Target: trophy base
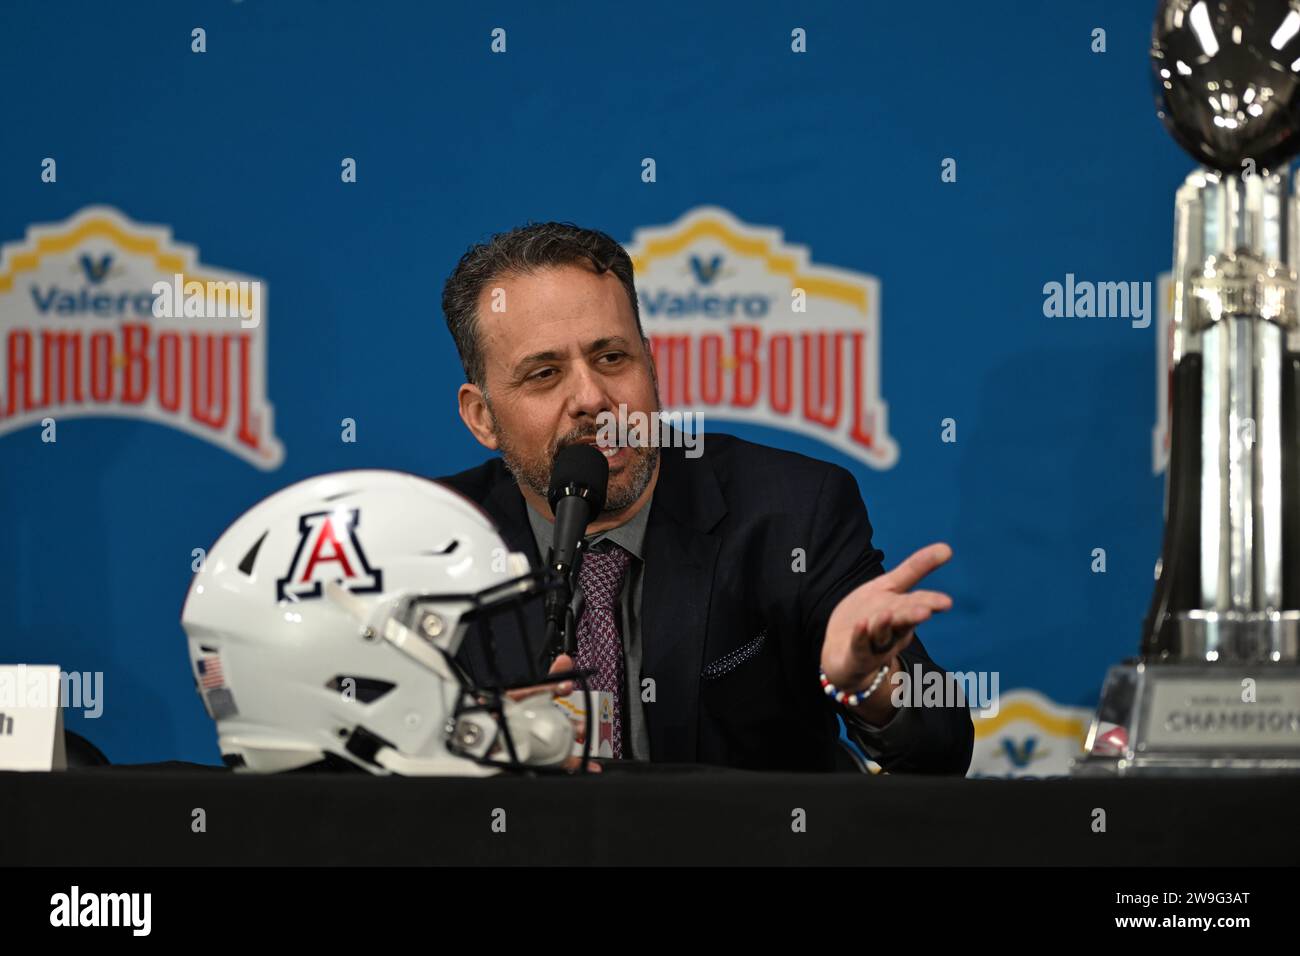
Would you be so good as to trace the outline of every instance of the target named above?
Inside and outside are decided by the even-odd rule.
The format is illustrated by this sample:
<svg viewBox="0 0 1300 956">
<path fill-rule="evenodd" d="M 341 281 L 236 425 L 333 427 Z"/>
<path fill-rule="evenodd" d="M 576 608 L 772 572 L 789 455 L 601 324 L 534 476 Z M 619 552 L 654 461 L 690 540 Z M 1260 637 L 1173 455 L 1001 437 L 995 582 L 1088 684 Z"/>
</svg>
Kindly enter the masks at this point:
<svg viewBox="0 0 1300 956">
<path fill-rule="evenodd" d="M 1279 775 L 1300 773 L 1300 665 L 1275 663 L 1153 663 L 1131 659 L 1111 668 L 1103 685 L 1098 710 L 1091 723 L 1082 756 L 1071 764 L 1071 776 Z"/>
</svg>

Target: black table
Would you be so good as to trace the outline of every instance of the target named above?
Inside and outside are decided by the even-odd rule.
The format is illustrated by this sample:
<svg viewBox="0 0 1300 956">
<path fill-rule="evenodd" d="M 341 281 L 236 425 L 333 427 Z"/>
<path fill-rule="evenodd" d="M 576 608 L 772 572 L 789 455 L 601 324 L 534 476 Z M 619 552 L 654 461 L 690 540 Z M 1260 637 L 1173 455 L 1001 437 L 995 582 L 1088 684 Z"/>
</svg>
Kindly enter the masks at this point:
<svg viewBox="0 0 1300 956">
<path fill-rule="evenodd" d="M 939 777 L 764 773 L 700 767 L 633 764 L 590 777 L 407 778 L 309 774 L 252 776 L 196 765 L 175 763 L 135 767 L 105 767 L 48 774 L 0 772 L 0 865 L 533 864 L 845 864 L 1291 866 L 1300 863 L 1300 778 L 1108 780 L 973 780 Z M 206 833 L 192 832 L 195 808 L 205 811 Z M 1095 832 L 1099 811 L 1104 814 L 1105 832 Z M 800 809 L 805 831 L 794 832 Z"/>
</svg>

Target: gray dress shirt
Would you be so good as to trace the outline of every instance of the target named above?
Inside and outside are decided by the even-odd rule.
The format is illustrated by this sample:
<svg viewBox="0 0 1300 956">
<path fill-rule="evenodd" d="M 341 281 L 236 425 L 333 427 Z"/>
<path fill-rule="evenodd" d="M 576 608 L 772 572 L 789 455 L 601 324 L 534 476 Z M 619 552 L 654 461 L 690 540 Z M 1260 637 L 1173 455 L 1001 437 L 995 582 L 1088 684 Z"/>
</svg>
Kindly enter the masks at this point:
<svg viewBox="0 0 1300 956">
<path fill-rule="evenodd" d="M 604 541 L 614 542 L 632 555 L 620 595 L 620 630 L 624 651 L 625 683 L 622 696 L 625 726 L 630 732 L 624 735 L 624 759 L 649 760 L 650 747 L 640 691 L 642 652 L 642 636 L 640 627 L 642 587 L 644 574 L 643 547 L 648 518 L 654 497 L 627 523 L 586 538 L 587 546 L 599 552 Z M 888 740 L 905 730 L 907 708 L 900 708 L 882 727 L 871 725 L 844 708 L 837 708 L 845 720 L 849 733 L 870 756 L 875 757 Z M 553 523 L 535 511 L 531 505 L 525 505 L 540 556 L 545 557 L 553 541 Z"/>
<path fill-rule="evenodd" d="M 632 555 L 620 594 L 620 617 L 619 624 L 624 653 L 625 681 L 622 696 L 624 711 L 624 759 L 649 760 L 650 749 L 640 691 L 642 651 L 640 615 L 643 575 L 643 545 L 652 499 L 627 523 L 586 538 L 587 547 L 599 552 L 604 542 L 614 542 Z M 526 509 L 540 555 L 544 560 L 554 536 L 554 525 L 528 505 Z"/>
</svg>

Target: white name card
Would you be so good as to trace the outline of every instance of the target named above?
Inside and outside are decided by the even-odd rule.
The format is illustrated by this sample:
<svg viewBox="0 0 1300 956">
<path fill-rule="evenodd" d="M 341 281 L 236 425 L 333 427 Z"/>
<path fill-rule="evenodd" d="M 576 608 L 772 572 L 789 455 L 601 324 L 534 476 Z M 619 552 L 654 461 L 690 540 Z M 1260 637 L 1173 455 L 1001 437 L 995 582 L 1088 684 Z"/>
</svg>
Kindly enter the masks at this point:
<svg viewBox="0 0 1300 956">
<path fill-rule="evenodd" d="M 0 665 L 0 771 L 46 771 L 67 769 L 60 691 L 60 668 L 56 666 Z"/>
</svg>

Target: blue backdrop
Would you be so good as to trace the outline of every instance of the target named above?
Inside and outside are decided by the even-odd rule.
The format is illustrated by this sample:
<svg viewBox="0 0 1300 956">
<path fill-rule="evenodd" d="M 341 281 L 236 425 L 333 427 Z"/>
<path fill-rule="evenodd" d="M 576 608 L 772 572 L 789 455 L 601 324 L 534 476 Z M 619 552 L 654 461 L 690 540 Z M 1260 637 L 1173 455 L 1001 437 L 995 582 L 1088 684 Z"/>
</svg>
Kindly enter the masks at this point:
<svg viewBox="0 0 1300 956">
<path fill-rule="evenodd" d="M 212 726 L 194 692 L 179 617 L 193 557 L 259 497 L 309 474 L 348 467 L 392 467 L 436 476 L 466 468 L 484 457 L 454 414 L 460 367 L 438 306 L 442 283 L 468 244 L 527 220 L 564 219 L 605 230 L 621 241 L 707 203 L 808 247 L 818 263 L 877 276 L 881 290 L 881 385 L 899 461 L 880 471 L 800 433 L 751 425 L 717 428 L 839 462 L 856 474 L 888 563 L 933 539 L 952 542 L 956 558 L 934 581 L 956 599 L 954 611 L 921 631 L 933 655 L 948 668 L 1000 671 L 1002 688 L 1034 687 L 1062 704 L 1092 706 L 1107 664 L 1136 650 L 1161 530 L 1162 479 L 1152 471 L 1157 325 L 1136 330 L 1128 320 L 1046 318 L 1042 286 L 1069 273 L 1099 281 L 1152 281 L 1170 265 L 1173 192 L 1191 166 L 1156 120 L 1146 72 L 1152 3 L 843 3 L 479 4 L 303 2 L 0 3 L 0 242 L 19 242 L 30 224 L 60 222 L 88 205 L 110 205 L 137 223 L 164 224 L 208 262 L 267 280 L 267 388 L 285 461 L 269 472 L 174 428 L 118 418 L 61 419 L 56 444 L 43 443 L 36 425 L 0 435 L 0 663 L 46 662 L 107 675 L 102 718 L 68 717 L 115 761 L 218 760 Z M 357 182 L 341 182 L 341 158 L 357 159 Z M 793 28 L 807 30 L 807 54 L 791 53 Z M 507 30 L 507 53 L 490 52 L 493 28 Z M 340 442 L 341 419 L 357 421 L 357 442 Z M 191 52 L 193 28 L 206 30 L 207 53 Z M 57 182 L 41 181 L 44 158 L 57 158 Z M 941 442 L 942 419 L 957 421 L 957 442 Z M 642 158 L 656 159 L 657 182 L 642 182 Z M 940 180 L 944 158 L 957 159 L 957 182 Z M 1106 573 L 1093 573 L 1093 548 L 1106 549 Z M 1095 27 L 1106 30 L 1106 52 L 1093 52 Z"/>
</svg>

